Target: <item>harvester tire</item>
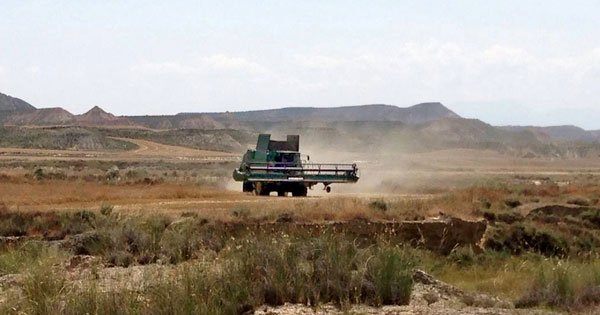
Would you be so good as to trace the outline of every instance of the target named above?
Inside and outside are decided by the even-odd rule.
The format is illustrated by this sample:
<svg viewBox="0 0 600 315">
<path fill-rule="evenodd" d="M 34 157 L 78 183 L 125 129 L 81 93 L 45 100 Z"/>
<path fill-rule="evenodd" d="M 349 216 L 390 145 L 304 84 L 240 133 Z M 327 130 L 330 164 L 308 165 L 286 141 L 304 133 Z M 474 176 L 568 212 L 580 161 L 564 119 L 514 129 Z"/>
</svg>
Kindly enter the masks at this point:
<svg viewBox="0 0 600 315">
<path fill-rule="evenodd" d="M 243 184 L 243 192 L 251 192 L 255 190 L 254 185 L 253 183 L 248 181 L 244 181 Z"/>
<path fill-rule="evenodd" d="M 286 195 L 286 192 L 284 191 L 279 190 L 277 193 L 278 193 L 278 196 L 283 197 L 287 196 Z"/>
<path fill-rule="evenodd" d="M 298 186 L 292 193 L 293 196 L 296 197 L 303 197 L 307 196 L 308 190 L 306 186 Z"/>
</svg>

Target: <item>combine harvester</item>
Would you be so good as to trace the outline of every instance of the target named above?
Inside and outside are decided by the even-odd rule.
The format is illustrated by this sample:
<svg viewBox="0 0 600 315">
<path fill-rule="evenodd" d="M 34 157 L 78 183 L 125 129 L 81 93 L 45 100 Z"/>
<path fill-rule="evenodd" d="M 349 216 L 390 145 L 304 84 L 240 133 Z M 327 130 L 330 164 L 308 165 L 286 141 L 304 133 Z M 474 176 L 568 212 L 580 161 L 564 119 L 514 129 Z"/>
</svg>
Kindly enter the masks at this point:
<svg viewBox="0 0 600 315">
<path fill-rule="evenodd" d="M 275 190 L 281 196 L 285 196 L 290 192 L 295 196 L 306 196 L 308 189 L 319 183 L 323 184 L 328 194 L 331 190 L 330 183 L 356 183 L 359 178 L 357 164 L 318 164 L 309 162 L 310 158 L 308 155 L 306 161 L 302 161 L 299 149 L 299 135 L 287 135 L 287 141 L 275 141 L 270 139 L 271 134 L 259 134 L 256 150 L 248 150 L 244 155 L 240 167 L 233 172 L 233 178 L 237 181 L 243 182 L 243 192 L 254 192 L 258 195 L 266 196 Z"/>
</svg>

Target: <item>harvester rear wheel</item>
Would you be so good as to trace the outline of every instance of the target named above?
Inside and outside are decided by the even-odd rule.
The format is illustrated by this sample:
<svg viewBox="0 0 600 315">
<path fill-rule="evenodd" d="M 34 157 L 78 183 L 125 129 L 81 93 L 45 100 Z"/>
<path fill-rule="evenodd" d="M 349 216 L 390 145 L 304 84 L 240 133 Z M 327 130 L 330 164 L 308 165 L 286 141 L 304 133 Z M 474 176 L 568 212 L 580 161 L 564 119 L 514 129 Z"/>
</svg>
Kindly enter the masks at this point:
<svg viewBox="0 0 600 315">
<path fill-rule="evenodd" d="M 307 196 L 307 194 L 308 190 L 306 186 L 301 185 L 301 186 L 296 187 L 292 193 L 293 196 L 296 197 L 302 197 Z"/>
</svg>

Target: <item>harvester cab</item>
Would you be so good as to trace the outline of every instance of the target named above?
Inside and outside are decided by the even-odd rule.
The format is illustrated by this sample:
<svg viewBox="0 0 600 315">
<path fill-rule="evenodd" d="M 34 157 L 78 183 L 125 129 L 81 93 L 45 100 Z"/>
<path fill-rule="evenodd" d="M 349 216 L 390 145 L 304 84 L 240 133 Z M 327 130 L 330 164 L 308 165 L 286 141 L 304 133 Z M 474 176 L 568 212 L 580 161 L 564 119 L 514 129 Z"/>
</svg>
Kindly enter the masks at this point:
<svg viewBox="0 0 600 315">
<path fill-rule="evenodd" d="M 255 150 L 249 150 L 244 154 L 240 167 L 233 172 L 233 178 L 237 181 L 243 182 L 243 192 L 254 192 L 258 195 L 268 195 L 275 190 L 279 196 L 286 196 L 289 192 L 294 196 L 306 196 L 308 189 L 322 182 L 326 191 L 331 192 L 331 183 L 356 183 L 359 178 L 357 164 L 317 164 L 302 160 L 299 148 L 299 135 L 288 135 L 286 141 L 279 141 L 271 140 L 271 134 L 260 134 L 257 143 Z"/>
</svg>

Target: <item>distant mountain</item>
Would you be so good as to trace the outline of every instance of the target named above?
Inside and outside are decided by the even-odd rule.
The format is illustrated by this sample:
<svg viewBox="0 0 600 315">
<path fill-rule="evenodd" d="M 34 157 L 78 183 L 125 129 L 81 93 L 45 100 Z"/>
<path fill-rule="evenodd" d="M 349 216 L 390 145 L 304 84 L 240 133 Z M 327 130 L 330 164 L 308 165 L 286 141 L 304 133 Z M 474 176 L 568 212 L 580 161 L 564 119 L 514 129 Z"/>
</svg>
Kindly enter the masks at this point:
<svg viewBox="0 0 600 315">
<path fill-rule="evenodd" d="M 249 129 L 247 125 L 237 119 L 233 114 L 229 113 L 208 114 L 202 113 L 180 113 L 176 115 L 146 116 L 124 116 L 124 117 L 137 124 L 154 129 L 189 129 L 212 130 L 224 129 L 247 130 Z"/>
<path fill-rule="evenodd" d="M 578 145 L 567 143 L 561 146 L 547 140 L 549 136 L 529 130 L 514 131 L 504 130 L 475 119 L 453 118 L 446 118 L 419 124 L 405 124 L 397 122 L 376 122 L 372 121 L 319 123 L 311 122 L 280 122 L 262 123 L 258 122 L 251 124 L 260 132 L 268 132 L 280 137 L 289 134 L 300 134 L 301 146 L 306 143 L 311 150 L 321 151 L 358 152 L 378 152 L 382 154 L 420 152 L 460 148 L 484 150 L 492 150 L 513 156 L 530 157 L 572 157 L 595 156 L 600 152 L 600 145 Z"/>
<path fill-rule="evenodd" d="M 240 112 L 212 113 L 182 113 L 170 116 L 166 115 L 158 116 L 123 116 L 136 123 L 154 129 L 234 129 L 247 130 L 248 126 L 256 122 L 266 123 L 271 122 L 297 121 L 328 122 L 377 121 L 399 122 L 409 124 L 417 124 L 445 118 L 461 118 L 457 114 L 450 110 L 440 103 L 424 103 L 405 108 L 389 105 L 368 105 L 337 107 L 328 108 L 298 107 Z"/>
<path fill-rule="evenodd" d="M 457 114 L 450 110 L 440 103 L 424 103 L 405 108 L 389 105 L 380 104 L 324 108 L 306 107 L 295 107 L 267 110 L 262 110 L 239 112 L 232 113 L 236 118 L 242 121 L 288 121 L 292 120 L 299 121 L 326 121 L 330 122 L 339 121 L 394 121 L 412 124 L 416 124 L 444 118 L 460 118 Z"/>
<path fill-rule="evenodd" d="M 600 141 L 600 131 L 588 131 L 576 126 L 568 125 L 562 126 L 551 126 L 547 127 L 525 126 L 506 126 L 498 127 L 504 130 L 515 131 L 520 131 L 527 130 L 539 133 L 542 133 L 547 135 L 554 140 L 561 141 L 578 141 L 591 142 Z"/>
<path fill-rule="evenodd" d="M 61 108 L 43 108 L 21 113 L 12 114 L 5 122 L 6 125 L 23 126 L 60 126 L 72 124 L 74 121 L 74 115 Z"/>
<path fill-rule="evenodd" d="M 21 112 L 32 111 L 36 109 L 35 107 L 24 101 L 18 98 L 16 98 L 0 93 L 0 112 Z"/>
<path fill-rule="evenodd" d="M 212 129 L 224 129 L 224 125 L 220 123 L 207 114 L 176 114 L 178 115 L 148 116 L 127 116 L 126 118 L 134 123 L 154 129 L 205 129 L 203 130 Z"/>
<path fill-rule="evenodd" d="M 34 109 L 33 111 L 19 112 L 14 112 L 4 118 L 3 124 L 6 126 L 87 126 L 91 127 L 114 126 L 138 126 L 126 118 L 118 117 L 106 112 L 96 105 L 94 108 L 82 115 L 74 115 L 62 108 L 50 108 Z"/>
<path fill-rule="evenodd" d="M 120 117 L 116 117 L 115 115 L 108 113 L 99 107 L 95 105 L 91 110 L 81 115 L 74 116 L 74 124 L 81 126 L 134 126 L 137 125 L 126 118 Z"/>
</svg>

